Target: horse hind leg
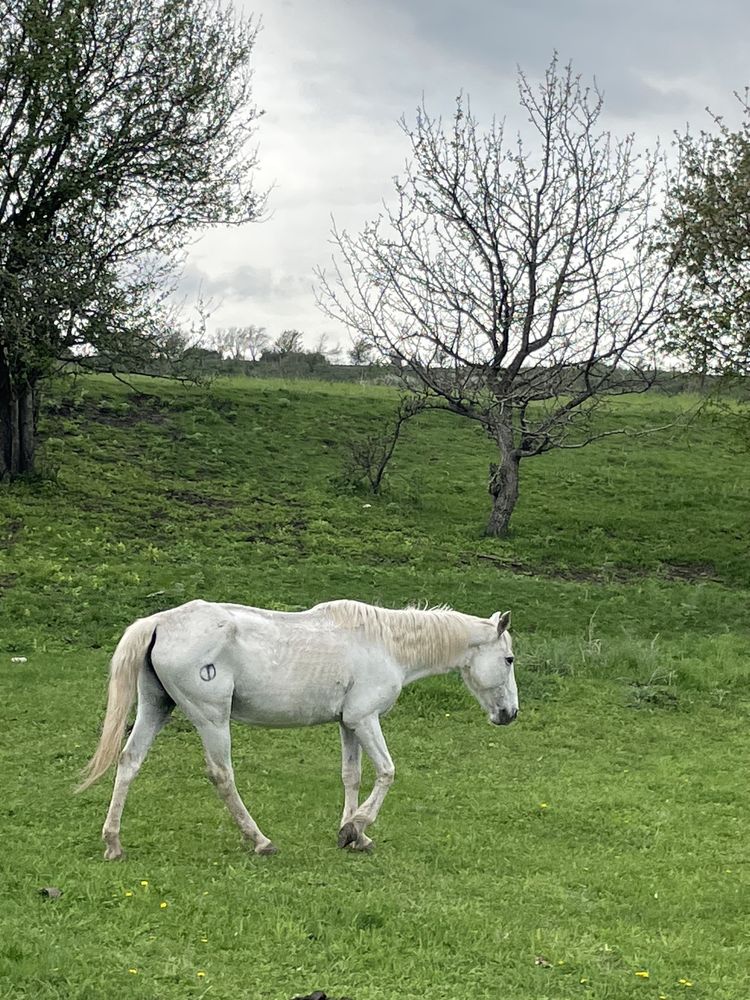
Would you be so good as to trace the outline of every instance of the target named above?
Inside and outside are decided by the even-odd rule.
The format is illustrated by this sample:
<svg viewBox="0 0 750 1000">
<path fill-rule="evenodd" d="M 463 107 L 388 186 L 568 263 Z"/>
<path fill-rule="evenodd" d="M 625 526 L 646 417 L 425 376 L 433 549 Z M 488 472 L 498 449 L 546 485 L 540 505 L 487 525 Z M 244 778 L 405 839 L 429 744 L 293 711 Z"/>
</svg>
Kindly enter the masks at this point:
<svg viewBox="0 0 750 1000">
<path fill-rule="evenodd" d="M 231 737 L 228 719 L 220 724 L 206 721 L 194 722 L 201 738 L 204 747 L 208 776 L 239 827 L 244 838 L 253 843 L 255 853 L 266 855 L 277 853 L 277 848 L 262 832 L 248 811 L 238 792 L 236 787 L 231 759 Z"/>
<path fill-rule="evenodd" d="M 168 720 L 174 708 L 174 703 L 163 690 L 145 679 L 139 686 L 139 696 L 135 723 L 119 759 L 112 796 L 102 832 L 105 848 L 104 856 L 106 860 L 117 860 L 123 857 L 120 835 L 121 818 L 130 785 L 140 769 L 155 738 Z"/>
</svg>

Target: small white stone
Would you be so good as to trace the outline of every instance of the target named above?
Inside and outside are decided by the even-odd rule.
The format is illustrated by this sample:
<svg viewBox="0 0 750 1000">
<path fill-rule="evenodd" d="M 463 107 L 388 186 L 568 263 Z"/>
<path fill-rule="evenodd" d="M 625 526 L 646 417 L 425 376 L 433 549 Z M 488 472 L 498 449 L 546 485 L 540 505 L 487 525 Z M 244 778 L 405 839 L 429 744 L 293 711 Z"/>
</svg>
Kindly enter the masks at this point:
<svg viewBox="0 0 750 1000">
<path fill-rule="evenodd" d="M 372 505 L 368 503 L 366 503 L 362 505 L 363 509 L 367 509 L 372 507 Z"/>
<path fill-rule="evenodd" d="M 15 657 L 11 657 L 11 662 L 14 663 L 25 663 L 27 662 L 27 658 L 23 656 L 13 656 Z"/>
</svg>

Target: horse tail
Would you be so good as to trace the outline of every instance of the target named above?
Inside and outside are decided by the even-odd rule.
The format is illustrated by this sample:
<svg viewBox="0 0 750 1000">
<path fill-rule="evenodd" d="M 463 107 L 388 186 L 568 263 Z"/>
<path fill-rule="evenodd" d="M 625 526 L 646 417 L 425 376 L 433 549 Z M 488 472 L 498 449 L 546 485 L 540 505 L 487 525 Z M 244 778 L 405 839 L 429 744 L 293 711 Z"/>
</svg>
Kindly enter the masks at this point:
<svg viewBox="0 0 750 1000">
<path fill-rule="evenodd" d="M 156 637 L 157 615 L 135 621 L 126 629 L 116 648 L 111 661 L 106 712 L 101 735 L 96 751 L 84 769 L 82 781 L 74 791 L 81 792 L 97 781 L 110 767 L 119 756 L 129 711 L 136 694 L 138 676 L 147 659 Z"/>
</svg>

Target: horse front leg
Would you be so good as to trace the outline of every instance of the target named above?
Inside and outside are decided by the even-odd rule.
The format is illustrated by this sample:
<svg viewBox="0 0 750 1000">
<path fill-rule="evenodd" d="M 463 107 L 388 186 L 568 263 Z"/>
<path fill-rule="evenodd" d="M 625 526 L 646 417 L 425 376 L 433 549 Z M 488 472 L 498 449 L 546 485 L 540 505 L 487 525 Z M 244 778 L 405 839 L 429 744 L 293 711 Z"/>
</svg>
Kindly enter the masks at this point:
<svg viewBox="0 0 750 1000">
<path fill-rule="evenodd" d="M 344 789 L 344 806 L 340 826 L 341 831 L 357 812 L 359 801 L 359 792 L 361 777 L 361 745 L 354 731 L 341 723 L 340 729 L 342 756 L 342 766 L 341 770 Z M 372 841 L 362 833 L 356 840 L 347 844 L 351 849 L 365 851 L 372 847 Z"/>
<path fill-rule="evenodd" d="M 348 822 L 357 810 L 359 802 L 359 791 L 361 776 L 361 746 L 354 731 L 340 723 L 340 729 L 342 760 L 341 772 L 344 789 L 344 807 L 340 826 Z"/>
<path fill-rule="evenodd" d="M 354 728 L 354 735 L 373 763 L 377 775 L 372 791 L 368 797 L 343 824 L 339 832 L 338 845 L 343 848 L 351 845 L 354 849 L 365 850 L 372 846 L 372 842 L 365 834 L 365 830 L 375 821 L 395 775 L 395 768 L 383 736 L 378 715 L 373 715 L 359 722 Z"/>
</svg>

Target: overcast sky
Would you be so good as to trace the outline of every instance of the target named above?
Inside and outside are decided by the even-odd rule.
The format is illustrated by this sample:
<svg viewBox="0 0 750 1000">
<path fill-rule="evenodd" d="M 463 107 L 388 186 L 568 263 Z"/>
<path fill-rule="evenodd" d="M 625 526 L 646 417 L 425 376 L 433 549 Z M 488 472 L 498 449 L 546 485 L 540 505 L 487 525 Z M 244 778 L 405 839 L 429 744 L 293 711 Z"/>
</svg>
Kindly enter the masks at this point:
<svg viewBox="0 0 750 1000">
<path fill-rule="evenodd" d="M 518 64 L 532 79 L 542 75 L 555 50 L 587 79 L 595 78 L 604 93 L 608 127 L 615 133 L 634 131 L 649 146 L 659 137 L 668 144 L 675 130 L 709 125 L 705 106 L 736 119 L 734 92 L 750 84 L 750 2 L 744 0 L 496 0 L 263 0 L 238 3 L 261 17 L 263 25 L 254 56 L 255 96 L 265 113 L 258 128 L 259 186 L 273 184 L 267 221 L 239 228 L 208 231 L 190 250 L 182 286 L 188 296 L 199 288 L 213 308 L 208 327 L 257 324 L 274 337 L 290 326 L 304 331 L 310 347 L 323 332 L 346 347 L 349 336 L 318 311 L 314 301 L 314 268 L 330 260 L 330 219 L 355 231 L 377 215 L 382 200 L 391 197 L 393 175 L 401 172 L 409 147 L 397 124 L 401 115 L 411 118 L 422 97 L 431 115 L 450 115 L 456 94 L 463 89 L 481 122 L 495 115 L 513 123 L 516 112 L 515 78 Z"/>
</svg>

